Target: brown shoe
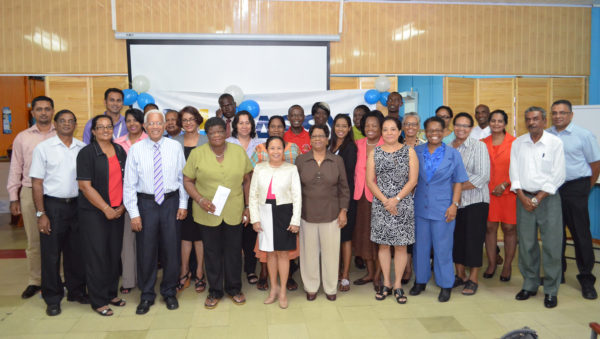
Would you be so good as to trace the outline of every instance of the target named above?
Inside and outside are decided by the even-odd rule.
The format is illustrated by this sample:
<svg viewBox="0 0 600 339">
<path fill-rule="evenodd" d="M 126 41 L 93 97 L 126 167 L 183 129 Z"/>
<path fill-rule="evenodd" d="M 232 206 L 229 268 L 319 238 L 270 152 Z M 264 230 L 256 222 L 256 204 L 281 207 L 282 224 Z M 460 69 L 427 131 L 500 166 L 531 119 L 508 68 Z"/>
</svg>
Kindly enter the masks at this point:
<svg viewBox="0 0 600 339">
<path fill-rule="evenodd" d="M 241 305 L 245 304 L 246 300 L 246 299 L 243 293 L 241 292 L 238 293 L 238 294 L 231 296 L 230 296 L 233 302 L 237 305 Z"/>
<path fill-rule="evenodd" d="M 316 299 L 317 295 L 317 293 L 311 293 L 307 292 L 306 295 L 307 300 L 310 301 L 314 301 Z"/>
<path fill-rule="evenodd" d="M 335 301 L 336 299 L 336 294 L 331 294 L 333 295 L 326 294 L 326 296 L 327 300 L 331 301 Z"/>
</svg>

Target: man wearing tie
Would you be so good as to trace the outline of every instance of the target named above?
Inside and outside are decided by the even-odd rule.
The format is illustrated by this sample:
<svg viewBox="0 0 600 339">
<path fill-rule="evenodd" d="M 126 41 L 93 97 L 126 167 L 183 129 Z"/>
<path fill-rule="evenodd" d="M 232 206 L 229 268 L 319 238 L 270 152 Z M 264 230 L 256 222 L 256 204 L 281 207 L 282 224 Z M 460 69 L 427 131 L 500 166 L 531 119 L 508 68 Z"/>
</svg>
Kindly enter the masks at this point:
<svg viewBox="0 0 600 339">
<path fill-rule="evenodd" d="M 132 230 L 136 232 L 136 240 L 138 275 L 138 284 L 141 291 L 141 301 L 136 310 L 136 314 L 146 314 L 154 303 L 155 295 L 154 286 L 156 281 L 158 256 L 163 267 L 163 277 L 160 287 L 160 292 L 164 299 L 168 309 L 172 310 L 178 308 L 178 302 L 176 298 L 176 289 L 179 273 L 179 251 L 180 233 L 177 220 L 182 220 L 186 218 L 188 196 L 183 187 L 183 178 L 182 171 L 186 161 L 180 143 L 163 137 L 165 122 L 163 113 L 157 110 L 146 112 L 144 126 L 149 137 L 133 145 L 129 152 L 125 169 L 124 188 L 124 204 L 130 215 Z"/>
<path fill-rule="evenodd" d="M 232 122 L 234 117 L 236 113 L 236 102 L 231 94 L 225 93 L 220 96 L 218 100 L 219 106 L 222 114 L 222 118 L 226 123 L 226 138 L 231 137 L 232 126 Z"/>
</svg>

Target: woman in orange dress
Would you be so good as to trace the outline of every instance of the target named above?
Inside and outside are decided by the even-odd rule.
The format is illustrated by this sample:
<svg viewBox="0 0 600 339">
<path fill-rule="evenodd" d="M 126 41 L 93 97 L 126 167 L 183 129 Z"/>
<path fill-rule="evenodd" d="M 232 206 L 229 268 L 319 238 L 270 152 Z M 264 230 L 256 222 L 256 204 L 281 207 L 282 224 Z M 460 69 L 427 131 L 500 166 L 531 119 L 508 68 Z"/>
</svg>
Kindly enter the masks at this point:
<svg viewBox="0 0 600 339">
<path fill-rule="evenodd" d="M 510 183 L 509 172 L 511 147 L 515 137 L 505 132 L 505 128 L 508 122 L 508 115 L 503 110 L 495 110 L 489 116 L 491 135 L 481 141 L 486 144 L 490 158 L 490 180 L 489 184 L 490 200 L 485 243 L 488 260 L 488 266 L 482 277 L 487 279 L 492 278 L 496 270 L 497 264 L 497 234 L 498 226 L 501 225 L 504 236 L 505 262 L 499 279 L 504 282 L 510 281 L 511 275 L 511 266 L 515 253 L 517 240 L 516 229 L 516 194 L 510 191 Z"/>
</svg>

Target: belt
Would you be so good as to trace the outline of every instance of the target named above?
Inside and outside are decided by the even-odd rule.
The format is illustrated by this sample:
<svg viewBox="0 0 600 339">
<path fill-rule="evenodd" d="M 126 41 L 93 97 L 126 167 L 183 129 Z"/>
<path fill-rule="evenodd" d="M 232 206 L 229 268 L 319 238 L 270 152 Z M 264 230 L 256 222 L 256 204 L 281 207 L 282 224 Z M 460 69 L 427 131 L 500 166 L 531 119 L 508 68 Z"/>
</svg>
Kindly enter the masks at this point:
<svg viewBox="0 0 600 339">
<path fill-rule="evenodd" d="M 47 195 L 44 195 L 44 198 L 55 201 L 60 202 L 67 204 L 69 204 L 73 203 L 77 201 L 77 195 L 76 197 L 66 198 L 60 198 Z"/>
<path fill-rule="evenodd" d="M 138 197 L 144 199 L 155 200 L 155 195 L 151 194 L 141 193 L 137 193 Z M 177 189 L 176 191 L 172 191 L 164 194 L 164 198 L 165 200 L 179 193 L 179 192 Z"/>
<path fill-rule="evenodd" d="M 536 196 L 540 191 L 533 192 L 525 191 L 527 190 L 522 190 L 522 192 L 528 195 Z"/>
</svg>

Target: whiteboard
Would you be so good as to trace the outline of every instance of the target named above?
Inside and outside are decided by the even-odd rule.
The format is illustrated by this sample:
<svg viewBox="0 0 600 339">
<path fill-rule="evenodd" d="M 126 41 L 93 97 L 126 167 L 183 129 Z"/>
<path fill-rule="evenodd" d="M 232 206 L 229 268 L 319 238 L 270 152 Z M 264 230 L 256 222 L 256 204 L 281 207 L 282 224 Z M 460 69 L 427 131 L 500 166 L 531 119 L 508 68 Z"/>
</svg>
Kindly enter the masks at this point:
<svg viewBox="0 0 600 339">
<path fill-rule="evenodd" d="M 128 40 L 128 56 L 130 80 L 137 75 L 145 75 L 150 81 L 150 92 L 159 91 L 184 91 L 206 93 L 222 93 L 228 85 L 238 85 L 245 94 L 304 92 L 328 90 L 329 80 L 329 42 L 310 42 L 212 41 L 174 41 Z"/>
<path fill-rule="evenodd" d="M 576 106 L 572 106 L 573 116 L 573 123 L 590 131 L 596 136 L 596 141 L 600 140 L 600 105 L 578 105 Z M 600 185 L 600 177 L 596 183 Z"/>
</svg>

